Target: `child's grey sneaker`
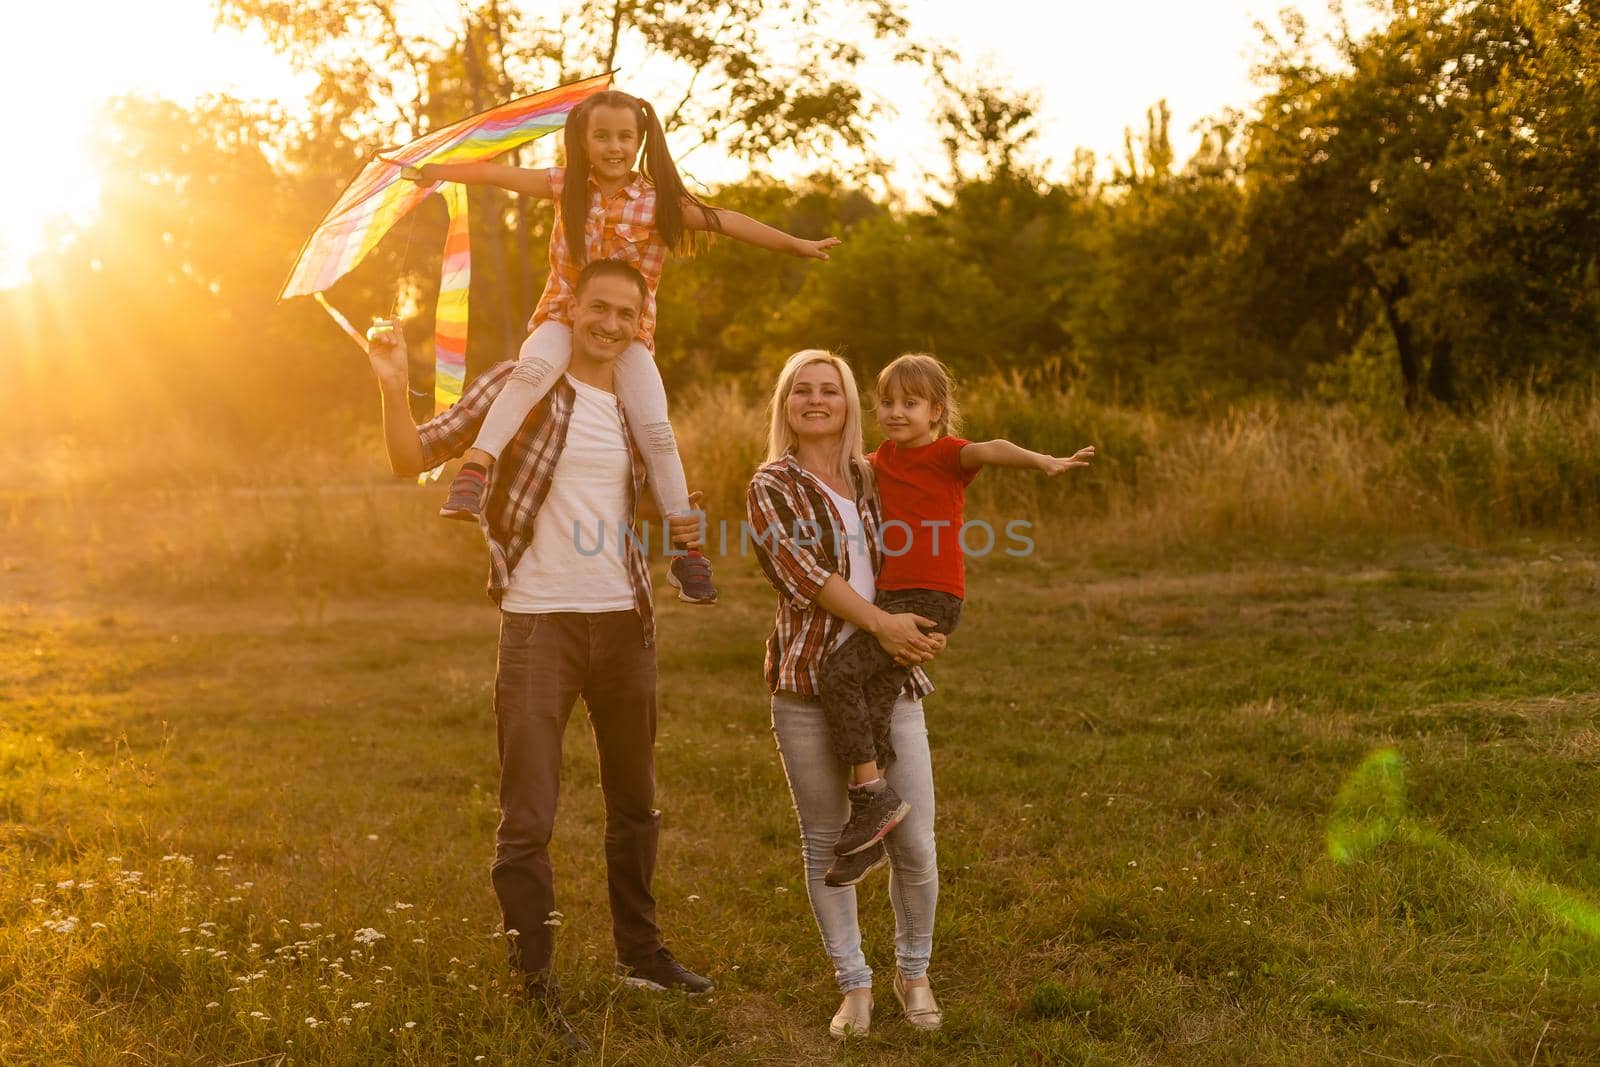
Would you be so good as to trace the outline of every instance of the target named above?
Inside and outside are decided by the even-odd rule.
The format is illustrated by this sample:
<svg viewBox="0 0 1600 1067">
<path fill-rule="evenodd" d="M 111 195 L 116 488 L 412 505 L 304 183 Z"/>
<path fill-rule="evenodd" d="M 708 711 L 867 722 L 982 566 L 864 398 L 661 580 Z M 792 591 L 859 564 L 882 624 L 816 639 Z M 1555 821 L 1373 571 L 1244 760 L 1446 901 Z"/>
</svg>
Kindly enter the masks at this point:
<svg viewBox="0 0 1600 1067">
<path fill-rule="evenodd" d="M 851 786 L 848 790 L 851 814 L 834 848 L 835 855 L 843 856 L 862 851 L 881 841 L 911 810 L 910 805 L 902 800 L 889 783 L 885 782 L 876 792 L 864 787 Z"/>
<path fill-rule="evenodd" d="M 887 849 L 881 841 L 867 849 L 849 855 L 837 857 L 825 874 L 824 881 L 828 887 L 843 887 L 856 885 L 865 880 L 872 872 L 888 863 Z"/>
<path fill-rule="evenodd" d="M 712 579 L 712 566 L 710 560 L 697 550 L 690 550 L 686 554 L 674 557 L 669 565 L 668 581 L 678 592 L 678 598 L 682 601 L 693 604 L 712 605 L 716 603 L 718 595 Z"/>
<path fill-rule="evenodd" d="M 447 499 L 439 513 L 441 517 L 475 522 L 481 517 L 486 478 L 482 472 L 464 468 L 452 481 L 449 487 Z"/>
</svg>

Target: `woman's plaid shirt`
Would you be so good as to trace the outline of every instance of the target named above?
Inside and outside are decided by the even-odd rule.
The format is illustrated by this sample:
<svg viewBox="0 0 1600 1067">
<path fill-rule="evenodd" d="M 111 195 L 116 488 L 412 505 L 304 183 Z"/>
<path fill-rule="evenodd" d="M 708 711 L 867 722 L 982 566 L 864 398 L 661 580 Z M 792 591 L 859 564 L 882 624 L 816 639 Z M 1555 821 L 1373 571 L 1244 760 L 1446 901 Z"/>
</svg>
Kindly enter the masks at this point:
<svg viewBox="0 0 1600 1067">
<path fill-rule="evenodd" d="M 766 644 L 765 676 L 771 692 L 787 691 L 806 696 L 818 696 L 821 667 L 843 622 L 814 602 L 826 580 L 835 572 L 849 580 L 849 555 L 845 545 L 843 521 L 820 482 L 791 455 L 759 467 L 746 490 L 751 542 L 767 579 L 780 594 L 775 627 Z M 881 566 L 877 497 L 866 492 L 858 474 L 855 495 L 874 572 Z M 913 667 L 906 690 L 919 700 L 934 690 L 933 684 L 920 667 Z"/>
<path fill-rule="evenodd" d="M 563 375 L 534 409 L 492 468 L 481 523 L 490 553 L 489 595 L 498 603 L 507 588 L 510 575 L 532 541 L 534 521 L 550 489 L 556 466 L 566 442 L 576 394 Z M 418 427 L 425 468 L 429 469 L 457 457 L 473 445 L 484 417 L 516 363 L 507 361 L 486 370 L 469 385 L 458 402 Z M 650 574 L 638 539 L 625 537 L 625 560 L 635 605 L 643 623 L 646 648 L 653 643 L 654 631 Z M 619 400 L 618 409 L 630 447 L 630 466 L 633 491 L 626 520 L 634 522 L 634 507 L 647 475 L 634 444 Z"/>
<path fill-rule="evenodd" d="M 669 249 L 655 226 L 657 195 L 655 186 L 636 173 L 627 184 L 608 197 L 603 194 L 591 173 L 588 211 L 584 221 L 586 262 L 608 259 L 624 262 L 638 270 L 646 280 L 648 292 L 634 337 L 653 349 L 656 317 L 656 293 Z M 565 175 L 563 167 L 546 170 L 556 205 L 555 219 L 549 243 L 549 272 L 547 284 L 529 324 L 530 330 L 547 319 L 571 325 L 576 282 L 582 266 L 572 261 L 560 207 Z"/>
</svg>

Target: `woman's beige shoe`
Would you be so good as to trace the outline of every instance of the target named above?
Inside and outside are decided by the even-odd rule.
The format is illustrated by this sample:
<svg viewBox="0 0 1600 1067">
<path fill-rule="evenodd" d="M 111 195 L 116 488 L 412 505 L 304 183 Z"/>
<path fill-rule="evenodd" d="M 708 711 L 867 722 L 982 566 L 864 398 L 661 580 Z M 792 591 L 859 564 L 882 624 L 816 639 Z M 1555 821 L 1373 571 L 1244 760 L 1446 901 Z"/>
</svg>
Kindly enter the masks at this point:
<svg viewBox="0 0 1600 1067">
<path fill-rule="evenodd" d="M 939 1029 L 942 1024 L 942 1013 L 928 984 L 908 986 L 901 974 L 896 971 L 893 988 L 904 1012 L 907 1022 L 917 1029 L 931 1031 Z"/>
<path fill-rule="evenodd" d="M 838 1039 L 866 1036 L 869 1032 L 872 1006 L 872 998 L 869 990 L 852 990 L 845 995 L 839 1008 L 830 1023 L 829 1031 L 831 1036 Z"/>
</svg>

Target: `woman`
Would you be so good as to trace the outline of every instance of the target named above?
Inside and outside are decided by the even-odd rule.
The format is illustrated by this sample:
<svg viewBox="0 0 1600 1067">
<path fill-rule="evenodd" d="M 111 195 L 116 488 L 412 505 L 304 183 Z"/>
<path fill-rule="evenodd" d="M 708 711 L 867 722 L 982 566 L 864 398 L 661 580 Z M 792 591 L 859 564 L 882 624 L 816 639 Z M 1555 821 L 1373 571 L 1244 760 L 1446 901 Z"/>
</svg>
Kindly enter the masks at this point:
<svg viewBox="0 0 1600 1067">
<path fill-rule="evenodd" d="M 767 644 L 765 672 L 771 694 L 773 728 L 800 824 L 808 895 L 844 999 L 829 1026 L 832 1036 L 864 1035 L 870 1028 L 872 973 L 862 952 L 854 886 L 883 863 L 889 863 L 897 964 L 894 989 L 912 1026 L 934 1030 L 943 1022 L 927 977 L 938 888 L 932 772 L 921 700 L 933 687 L 918 666 L 893 710 L 890 731 L 897 758 L 885 776 L 911 807 L 911 813 L 880 845 L 848 857 L 834 857 L 833 848 L 848 812 L 848 769 L 833 756 L 817 688 L 824 656 L 858 628 L 870 631 L 890 654 L 909 666 L 928 661 L 943 647 L 943 635 L 922 633 L 933 622 L 910 614 L 891 615 L 874 606 L 874 576 L 880 564 L 878 507 L 870 468 L 863 455 L 861 411 L 855 379 L 844 359 L 822 350 L 804 350 L 791 357 L 780 374 L 772 397 L 768 457 L 748 485 L 747 504 L 759 562 L 779 596 L 776 627 Z"/>
</svg>

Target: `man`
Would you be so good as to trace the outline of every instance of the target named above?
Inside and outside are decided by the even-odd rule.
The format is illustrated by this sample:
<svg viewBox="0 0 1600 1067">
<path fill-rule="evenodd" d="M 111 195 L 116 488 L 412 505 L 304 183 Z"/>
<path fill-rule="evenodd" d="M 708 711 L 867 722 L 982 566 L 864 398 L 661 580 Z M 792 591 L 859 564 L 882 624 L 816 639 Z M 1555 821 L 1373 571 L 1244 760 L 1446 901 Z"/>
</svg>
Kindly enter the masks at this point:
<svg viewBox="0 0 1600 1067">
<path fill-rule="evenodd" d="M 644 476 L 613 388 L 614 365 L 634 334 L 647 294 L 644 277 L 626 264 L 602 259 L 588 265 L 577 280 L 570 370 L 527 419 L 495 468 L 482 520 L 491 560 L 489 591 L 502 610 L 495 698 L 501 777 L 499 822 L 492 879 L 503 913 L 513 971 L 571 1049 L 585 1047 L 561 1014 L 550 971 L 555 903 L 548 849 L 557 801 L 563 732 L 577 696 L 585 699 L 597 747 L 606 815 L 605 846 L 610 904 L 619 971 L 627 983 L 657 990 L 710 991 L 713 983 L 683 967 L 662 944 L 651 887 L 661 814 L 653 809 L 656 663 L 650 577 L 638 540 L 618 534 L 631 526 Z M 410 476 L 458 456 L 471 446 L 482 420 L 513 364 L 501 363 L 476 379 L 456 405 L 418 427 L 407 407 L 408 376 L 405 343 L 396 330 L 375 328 L 369 357 L 381 387 L 386 448 L 394 471 Z M 698 522 L 691 517 L 669 520 L 675 542 L 698 543 Z"/>
</svg>

